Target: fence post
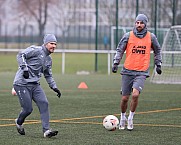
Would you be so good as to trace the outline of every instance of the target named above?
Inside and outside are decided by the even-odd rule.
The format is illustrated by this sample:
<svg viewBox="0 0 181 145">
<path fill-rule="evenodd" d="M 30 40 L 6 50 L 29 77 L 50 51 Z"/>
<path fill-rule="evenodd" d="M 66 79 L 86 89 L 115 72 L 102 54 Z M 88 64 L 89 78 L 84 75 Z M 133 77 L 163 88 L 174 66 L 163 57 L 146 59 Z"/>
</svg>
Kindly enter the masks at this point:
<svg viewBox="0 0 181 145">
<path fill-rule="evenodd" d="M 62 52 L 62 74 L 66 73 L 65 72 L 65 52 Z"/>
<path fill-rule="evenodd" d="M 110 58 L 111 54 L 109 50 L 107 54 L 108 54 L 108 75 L 110 75 L 110 69 L 111 65 L 110 60 L 111 56 Z"/>
<path fill-rule="evenodd" d="M 95 35 L 95 50 L 98 50 L 98 0 L 96 0 L 96 28 L 95 32 L 96 30 Z M 96 60 L 98 60 L 97 56 L 98 57 L 97 51 L 95 54 L 95 72 L 99 71 L 98 70 L 98 61 Z"/>
</svg>

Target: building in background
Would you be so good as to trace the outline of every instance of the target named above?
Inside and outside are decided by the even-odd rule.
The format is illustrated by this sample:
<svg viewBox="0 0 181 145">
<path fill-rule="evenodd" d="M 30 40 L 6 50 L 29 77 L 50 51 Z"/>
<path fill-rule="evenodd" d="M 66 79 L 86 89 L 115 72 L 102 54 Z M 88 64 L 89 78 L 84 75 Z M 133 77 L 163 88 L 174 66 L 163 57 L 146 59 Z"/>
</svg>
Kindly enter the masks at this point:
<svg viewBox="0 0 181 145">
<path fill-rule="evenodd" d="M 116 0 L 49 0 L 46 1 L 42 0 L 7 0 L 3 1 L 0 1 L 0 35 L 2 42 L 27 42 L 31 43 L 36 42 L 38 37 L 45 33 L 55 33 L 62 43 L 64 43 L 63 48 L 69 48 L 71 43 L 75 43 L 78 45 L 74 48 L 82 49 L 81 44 L 90 44 L 83 49 L 91 49 L 95 41 L 96 13 L 96 2 L 98 5 L 98 39 L 98 43 L 103 43 L 104 36 L 107 36 L 110 43 L 111 35 L 111 27 L 116 25 L 116 12 L 118 9 L 118 26 L 123 27 L 127 27 L 132 28 L 137 13 L 144 13 L 148 16 L 149 20 L 148 26 L 154 28 L 169 28 L 173 23 L 173 18 L 175 18 L 175 24 L 179 24 L 181 20 L 177 19 L 181 14 L 181 0 L 160 0 L 156 2 L 155 0 L 118 0 L 118 8 L 116 9 Z M 98 48 L 104 49 L 103 44 Z M 110 49 L 109 43 L 107 49 Z M 175 7 L 173 12 L 173 6 Z M 121 38 L 122 33 L 120 33 Z"/>
</svg>

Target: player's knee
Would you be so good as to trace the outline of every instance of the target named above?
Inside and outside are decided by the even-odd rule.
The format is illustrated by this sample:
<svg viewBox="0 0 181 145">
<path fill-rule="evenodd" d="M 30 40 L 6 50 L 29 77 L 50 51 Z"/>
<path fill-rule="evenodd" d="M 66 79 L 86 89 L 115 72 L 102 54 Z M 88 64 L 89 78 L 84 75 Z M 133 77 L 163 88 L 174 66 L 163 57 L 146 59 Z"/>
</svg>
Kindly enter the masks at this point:
<svg viewBox="0 0 181 145">
<path fill-rule="evenodd" d="M 45 100 L 40 103 L 43 108 L 48 108 L 49 103 L 47 102 L 49 101 Z"/>
<path fill-rule="evenodd" d="M 44 100 L 42 103 L 48 106 L 48 104 L 49 104 L 47 100 Z"/>
<path fill-rule="evenodd" d="M 127 103 L 129 99 L 129 97 L 127 96 L 122 96 L 122 101 L 123 103 Z"/>
<path fill-rule="evenodd" d="M 139 93 L 138 92 L 134 92 L 133 94 L 132 92 L 132 99 L 133 101 L 137 101 L 139 96 Z"/>
<path fill-rule="evenodd" d="M 25 111 L 26 115 L 30 115 L 32 113 L 33 109 L 34 108 L 27 108 L 23 111 Z"/>
</svg>

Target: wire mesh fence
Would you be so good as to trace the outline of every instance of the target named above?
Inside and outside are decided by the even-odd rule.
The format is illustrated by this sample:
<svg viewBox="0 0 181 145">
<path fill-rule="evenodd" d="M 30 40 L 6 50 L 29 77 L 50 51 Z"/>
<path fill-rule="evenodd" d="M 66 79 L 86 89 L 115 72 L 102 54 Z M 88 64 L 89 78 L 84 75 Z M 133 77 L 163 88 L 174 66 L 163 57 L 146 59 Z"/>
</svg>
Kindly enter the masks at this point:
<svg viewBox="0 0 181 145">
<path fill-rule="evenodd" d="M 128 27 L 133 28 L 136 15 L 139 13 L 143 13 L 147 15 L 149 20 L 148 27 L 152 29 L 155 34 L 159 35 L 163 32 L 159 31 L 164 28 L 168 28 L 172 26 L 181 24 L 181 12 L 179 8 L 181 7 L 181 1 L 177 0 L 167 0 L 169 1 L 161 0 L 157 1 L 157 0 L 101 0 L 53 0 L 41 1 L 41 4 L 34 0 L 28 1 L 22 0 L 20 1 L 14 0 L 1 1 L 0 16 L 0 48 L 18 48 L 22 49 L 30 44 L 42 43 L 42 37 L 44 33 L 54 33 L 57 37 L 60 44 L 58 48 L 65 49 L 86 49 L 88 50 L 95 49 L 97 44 L 97 49 L 102 50 L 107 50 L 111 49 L 111 27 L 115 26 Z M 120 32 L 117 36 L 114 37 L 119 39 L 121 38 Z M 161 45 L 163 39 L 161 35 L 159 39 Z M 32 14 L 32 9 L 35 14 Z"/>
</svg>

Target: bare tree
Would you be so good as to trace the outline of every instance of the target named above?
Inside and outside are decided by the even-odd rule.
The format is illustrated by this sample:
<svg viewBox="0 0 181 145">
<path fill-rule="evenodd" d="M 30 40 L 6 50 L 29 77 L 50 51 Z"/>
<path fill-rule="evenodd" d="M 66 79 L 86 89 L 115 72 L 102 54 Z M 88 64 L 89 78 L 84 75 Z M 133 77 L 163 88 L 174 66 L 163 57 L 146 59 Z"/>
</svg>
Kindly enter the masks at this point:
<svg viewBox="0 0 181 145">
<path fill-rule="evenodd" d="M 20 13 L 26 17 L 28 17 L 28 18 L 36 21 L 38 25 L 39 34 L 40 38 L 44 35 L 45 27 L 47 23 L 48 15 L 48 9 L 50 1 L 52 4 L 52 0 L 19 0 L 18 9 Z M 40 40 L 39 41 L 40 43 Z"/>
<path fill-rule="evenodd" d="M 4 16 L 6 16 L 5 9 L 5 5 L 6 1 L 2 0 L 0 0 L 0 36 L 2 32 L 2 23 L 4 19 Z"/>
<path fill-rule="evenodd" d="M 62 1 L 60 0 L 56 0 L 56 5 L 53 5 L 52 7 L 54 11 L 54 15 L 50 15 L 50 17 L 54 25 L 61 31 L 60 35 L 62 36 L 62 48 L 64 48 L 64 41 L 69 29 L 69 27 L 70 27 L 72 23 L 71 22 L 72 18 L 75 17 L 75 10 L 74 3 L 69 1 L 67 2 L 62 3 Z"/>
</svg>

